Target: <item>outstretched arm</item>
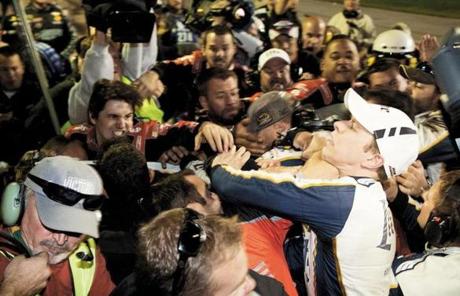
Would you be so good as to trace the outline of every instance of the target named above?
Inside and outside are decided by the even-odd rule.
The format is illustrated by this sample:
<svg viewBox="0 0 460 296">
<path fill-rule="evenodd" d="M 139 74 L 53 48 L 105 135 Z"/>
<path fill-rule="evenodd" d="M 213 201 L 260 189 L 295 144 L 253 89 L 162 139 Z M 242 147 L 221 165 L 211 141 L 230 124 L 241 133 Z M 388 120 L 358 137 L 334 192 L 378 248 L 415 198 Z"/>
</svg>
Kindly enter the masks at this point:
<svg viewBox="0 0 460 296">
<path fill-rule="evenodd" d="M 318 234 L 333 237 L 341 230 L 347 218 L 352 206 L 356 187 L 348 181 L 339 179 L 329 180 L 300 180 L 289 174 L 273 174 L 257 171 L 240 171 L 245 159 L 249 157 L 245 149 L 241 148 L 237 151 L 233 148 L 228 152 L 217 155 L 212 164 L 211 177 L 212 185 L 222 199 L 234 203 L 252 206 L 292 220 L 309 224 Z"/>
</svg>

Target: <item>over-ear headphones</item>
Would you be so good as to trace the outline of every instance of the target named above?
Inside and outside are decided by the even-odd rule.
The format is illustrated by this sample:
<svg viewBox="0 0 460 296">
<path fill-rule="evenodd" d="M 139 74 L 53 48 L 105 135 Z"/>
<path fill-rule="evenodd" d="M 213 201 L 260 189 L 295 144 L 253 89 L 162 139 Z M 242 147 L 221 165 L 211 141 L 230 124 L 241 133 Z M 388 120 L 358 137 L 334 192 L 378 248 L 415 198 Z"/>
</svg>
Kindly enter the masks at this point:
<svg viewBox="0 0 460 296">
<path fill-rule="evenodd" d="M 25 187 L 23 183 L 13 182 L 8 184 L 3 193 L 0 205 L 0 212 L 1 218 L 3 222 L 6 226 L 12 226 L 17 224 L 21 219 L 23 214 L 24 208 L 24 201 Z"/>
<path fill-rule="evenodd" d="M 430 217 L 424 231 L 425 237 L 430 244 L 437 247 L 442 247 L 447 242 L 452 241 L 457 239 L 458 228 L 457 224 L 460 219 L 459 213 L 460 207 L 460 179 L 456 179 L 446 191 L 439 205 L 431 212 Z"/>
<path fill-rule="evenodd" d="M 12 226 L 17 224 L 21 220 L 25 206 L 25 185 L 21 182 L 24 182 L 30 169 L 39 161 L 45 157 L 45 154 L 37 150 L 30 150 L 24 154 L 19 162 L 15 167 L 15 178 L 19 181 L 8 184 L 3 192 L 0 204 L 0 215 L 3 222 L 6 226 Z"/>
<path fill-rule="evenodd" d="M 425 237 L 430 244 L 437 247 L 441 246 L 450 239 L 451 239 L 454 233 L 456 227 L 454 221 L 451 216 L 446 216 L 436 215 L 432 213 L 428 222 L 425 227 L 424 234 L 425 232 Z"/>
</svg>

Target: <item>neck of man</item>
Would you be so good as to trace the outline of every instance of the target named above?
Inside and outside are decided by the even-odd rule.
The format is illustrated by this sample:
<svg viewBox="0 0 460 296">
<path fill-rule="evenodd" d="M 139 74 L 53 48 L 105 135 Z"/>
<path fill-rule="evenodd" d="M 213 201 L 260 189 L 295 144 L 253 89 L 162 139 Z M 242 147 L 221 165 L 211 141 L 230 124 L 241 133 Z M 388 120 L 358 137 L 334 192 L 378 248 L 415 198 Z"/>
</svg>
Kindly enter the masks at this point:
<svg viewBox="0 0 460 296">
<path fill-rule="evenodd" d="M 304 166 L 299 169 L 299 173 L 301 173 L 305 178 L 320 179 L 334 179 L 339 177 L 339 170 L 334 166 L 330 163 L 326 161 L 322 158 L 322 154 L 321 151 L 317 151 L 312 155 L 304 165 Z"/>
<path fill-rule="evenodd" d="M 378 174 L 377 171 L 375 171 L 361 167 L 362 166 L 350 165 L 346 165 L 338 167 L 340 177 L 350 176 L 351 177 L 367 177 L 375 180 L 379 180 Z"/>
<path fill-rule="evenodd" d="M 98 150 L 102 149 L 102 145 L 103 145 L 105 141 L 102 136 L 101 137 L 97 131 L 96 129 L 94 137 L 96 142 L 97 148 Z"/>
</svg>

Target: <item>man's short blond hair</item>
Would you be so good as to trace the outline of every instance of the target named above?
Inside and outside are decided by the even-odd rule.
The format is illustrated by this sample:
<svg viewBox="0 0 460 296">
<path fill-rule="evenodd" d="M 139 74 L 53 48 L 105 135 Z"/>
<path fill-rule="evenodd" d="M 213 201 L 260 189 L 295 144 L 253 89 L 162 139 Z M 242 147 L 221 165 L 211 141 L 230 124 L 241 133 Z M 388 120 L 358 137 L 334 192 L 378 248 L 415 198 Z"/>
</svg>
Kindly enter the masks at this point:
<svg viewBox="0 0 460 296">
<path fill-rule="evenodd" d="M 183 226 L 186 213 L 186 209 L 174 209 L 162 213 L 141 228 L 138 233 L 139 242 L 138 246 L 139 250 L 138 270 L 142 276 L 143 281 L 153 281 L 162 291 L 171 293 L 174 273 L 177 267 L 179 255 L 177 249 L 180 233 Z M 214 288 L 211 275 L 214 267 L 236 256 L 241 249 L 241 231 L 236 218 L 224 218 L 220 216 L 206 216 L 193 221 L 200 226 L 206 235 L 206 239 L 202 244 L 197 256 L 189 258 L 184 271 L 185 279 L 183 289 L 178 295 L 196 296 L 201 295 L 211 295 Z"/>
</svg>

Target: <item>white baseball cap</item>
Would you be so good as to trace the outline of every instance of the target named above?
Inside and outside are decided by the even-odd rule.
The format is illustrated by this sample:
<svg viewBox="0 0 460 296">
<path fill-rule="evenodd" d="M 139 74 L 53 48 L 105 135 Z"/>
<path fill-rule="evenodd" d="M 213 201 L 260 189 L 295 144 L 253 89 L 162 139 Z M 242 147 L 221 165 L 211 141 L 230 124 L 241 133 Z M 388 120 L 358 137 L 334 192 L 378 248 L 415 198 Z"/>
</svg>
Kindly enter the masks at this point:
<svg viewBox="0 0 460 296">
<path fill-rule="evenodd" d="M 99 233 L 98 228 L 101 215 L 98 208 L 103 198 L 103 185 L 102 180 L 96 170 L 90 166 L 76 159 L 66 156 L 56 156 L 45 158 L 36 164 L 29 173 L 24 183 L 29 188 L 36 193 L 37 210 L 39 218 L 43 225 L 51 229 L 59 231 L 79 233 L 88 235 L 92 237 L 99 238 Z M 69 204 L 63 204 L 67 200 Z M 96 206 L 96 209 L 90 206 Z"/>
<path fill-rule="evenodd" d="M 261 71 L 267 62 L 274 58 L 279 58 L 286 62 L 289 66 L 291 63 L 289 56 L 286 51 L 276 48 L 271 48 L 262 53 L 259 58 L 258 69 L 260 71 Z"/>
<path fill-rule="evenodd" d="M 384 160 L 384 168 L 388 177 L 390 177 L 404 173 L 411 164 L 417 159 L 419 150 L 419 140 L 417 134 L 417 129 L 413 122 L 405 113 L 398 109 L 391 107 L 375 104 L 367 103 L 360 95 L 350 88 L 346 93 L 344 99 L 345 104 L 355 119 L 375 137 L 380 153 Z"/>
</svg>

